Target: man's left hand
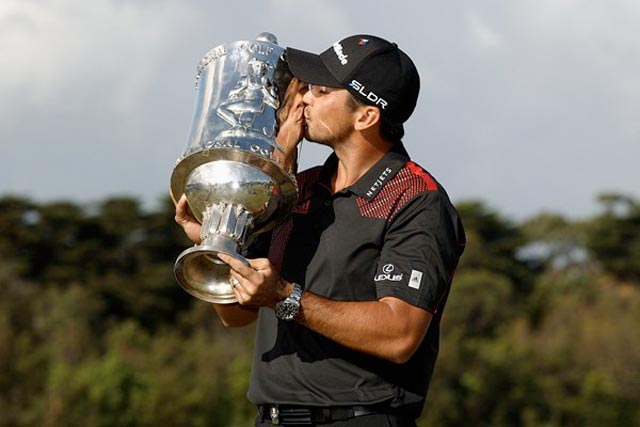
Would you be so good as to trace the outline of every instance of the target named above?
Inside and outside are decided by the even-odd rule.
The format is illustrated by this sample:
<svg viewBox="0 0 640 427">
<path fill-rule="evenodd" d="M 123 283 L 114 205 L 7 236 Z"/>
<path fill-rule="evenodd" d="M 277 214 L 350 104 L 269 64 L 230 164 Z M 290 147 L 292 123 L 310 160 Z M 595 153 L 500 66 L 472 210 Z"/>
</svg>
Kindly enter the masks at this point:
<svg viewBox="0 0 640 427">
<path fill-rule="evenodd" d="M 293 289 L 292 285 L 282 280 L 278 272 L 273 266 L 269 260 L 265 258 L 253 259 L 248 259 L 249 267 L 237 259 L 227 255 L 220 253 L 218 255 L 220 259 L 231 267 L 230 271 L 232 282 L 236 282 L 233 288 L 238 301 L 241 305 L 256 306 L 265 306 L 273 308 L 277 302 L 283 300 L 291 293 Z"/>
</svg>

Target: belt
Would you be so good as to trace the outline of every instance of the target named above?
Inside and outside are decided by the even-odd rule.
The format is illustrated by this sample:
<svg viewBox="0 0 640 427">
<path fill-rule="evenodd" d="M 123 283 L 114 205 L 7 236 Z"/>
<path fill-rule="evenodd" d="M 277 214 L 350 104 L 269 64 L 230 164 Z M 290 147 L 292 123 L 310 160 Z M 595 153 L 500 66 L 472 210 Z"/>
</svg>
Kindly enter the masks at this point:
<svg viewBox="0 0 640 427">
<path fill-rule="evenodd" d="M 392 409 L 385 405 L 349 406 L 327 407 L 310 407 L 287 405 L 264 404 L 258 406 L 258 412 L 263 421 L 269 421 L 274 425 L 312 425 L 315 423 L 326 423 L 347 420 L 356 417 L 373 414 L 387 413 L 391 413 Z"/>
</svg>

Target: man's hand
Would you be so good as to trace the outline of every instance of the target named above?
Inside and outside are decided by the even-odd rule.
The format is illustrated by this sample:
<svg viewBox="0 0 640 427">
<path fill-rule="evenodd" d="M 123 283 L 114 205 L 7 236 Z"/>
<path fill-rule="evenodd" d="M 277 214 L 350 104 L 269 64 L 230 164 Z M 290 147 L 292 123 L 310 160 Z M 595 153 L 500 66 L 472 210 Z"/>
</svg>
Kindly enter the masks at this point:
<svg viewBox="0 0 640 427">
<path fill-rule="evenodd" d="M 273 308 L 277 302 L 283 300 L 291 293 L 293 289 L 292 285 L 282 280 L 277 272 L 268 259 L 264 258 L 254 259 L 249 259 L 249 266 L 234 258 L 224 254 L 218 253 L 219 258 L 231 267 L 231 280 L 234 284 L 233 288 L 238 301 L 241 305 L 252 306 L 265 306 Z"/>
<path fill-rule="evenodd" d="M 307 84 L 293 77 L 285 93 L 283 104 L 279 109 L 277 115 L 279 126 L 276 138 L 276 143 L 284 150 L 284 156 L 278 159 L 281 167 L 289 172 L 295 172 L 296 166 L 296 151 L 297 145 L 301 142 L 304 135 L 304 109 L 305 105 L 302 101 L 304 95 L 307 90 Z"/>
<path fill-rule="evenodd" d="M 197 244 L 201 243 L 201 224 L 196 219 L 192 213 L 188 204 L 186 196 L 183 194 L 179 201 L 175 202 L 172 194 L 172 198 L 176 204 L 176 209 L 175 220 L 183 229 L 188 238 L 194 243 Z"/>
</svg>

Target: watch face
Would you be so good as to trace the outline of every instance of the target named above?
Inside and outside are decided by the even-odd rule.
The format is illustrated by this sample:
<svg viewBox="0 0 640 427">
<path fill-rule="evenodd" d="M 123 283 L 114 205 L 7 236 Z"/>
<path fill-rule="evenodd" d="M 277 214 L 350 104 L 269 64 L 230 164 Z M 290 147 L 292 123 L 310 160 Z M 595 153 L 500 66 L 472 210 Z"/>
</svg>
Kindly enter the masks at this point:
<svg viewBox="0 0 640 427">
<path fill-rule="evenodd" d="M 293 320 L 297 315 L 299 311 L 299 305 L 293 302 L 287 301 L 286 300 L 276 304 L 276 317 L 283 320 Z"/>
<path fill-rule="evenodd" d="M 282 320 L 289 321 L 293 320 L 299 313 L 300 307 L 300 302 L 302 295 L 302 289 L 299 284 L 293 283 L 294 289 L 292 293 L 283 301 L 276 303 L 275 310 L 275 314 L 277 318 Z"/>
</svg>

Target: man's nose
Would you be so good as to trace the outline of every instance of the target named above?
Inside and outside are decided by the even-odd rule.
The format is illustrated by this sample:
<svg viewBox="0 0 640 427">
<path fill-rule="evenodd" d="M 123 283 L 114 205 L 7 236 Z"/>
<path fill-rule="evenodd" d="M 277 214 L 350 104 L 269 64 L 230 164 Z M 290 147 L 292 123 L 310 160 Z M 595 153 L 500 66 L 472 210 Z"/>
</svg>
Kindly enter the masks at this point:
<svg viewBox="0 0 640 427">
<path fill-rule="evenodd" d="M 304 88 L 301 89 L 301 93 L 303 93 L 303 97 L 302 100 L 304 104 L 309 105 L 313 102 L 314 98 L 314 97 L 311 92 L 305 84 Z"/>
</svg>

